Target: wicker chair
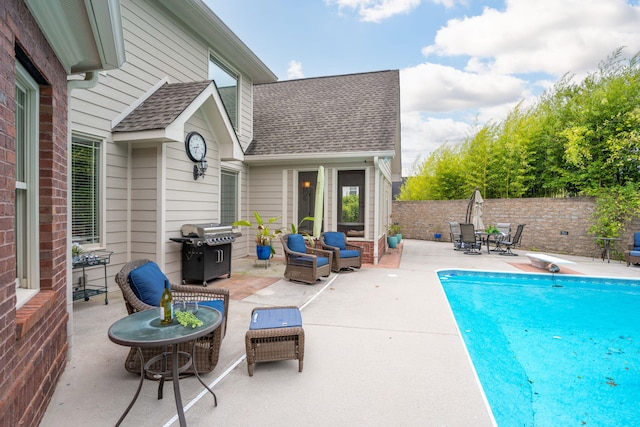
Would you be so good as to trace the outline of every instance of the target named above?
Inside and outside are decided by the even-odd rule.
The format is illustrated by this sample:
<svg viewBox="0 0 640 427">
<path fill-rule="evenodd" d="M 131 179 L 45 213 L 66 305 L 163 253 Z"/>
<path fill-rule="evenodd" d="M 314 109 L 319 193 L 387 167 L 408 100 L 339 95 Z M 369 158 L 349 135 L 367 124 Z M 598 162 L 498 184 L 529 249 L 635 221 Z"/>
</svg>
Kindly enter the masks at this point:
<svg viewBox="0 0 640 427">
<path fill-rule="evenodd" d="M 625 259 L 628 267 L 632 264 L 640 264 L 640 232 L 634 232 L 632 240 L 630 244 L 629 243 L 627 249 L 624 253 Z"/>
<path fill-rule="evenodd" d="M 303 236 L 299 234 L 287 234 L 280 237 L 285 255 L 285 268 L 284 277 L 292 281 L 302 282 L 310 284 L 315 284 L 318 279 L 331 275 L 332 255 L 331 251 L 313 248 L 305 245 Z M 292 235 L 292 241 L 297 244 L 290 248 L 289 239 Z M 328 258 L 327 262 L 323 264 L 322 258 Z M 302 252 L 303 247 L 305 252 Z"/>
<path fill-rule="evenodd" d="M 171 288 L 174 300 L 205 301 L 222 300 L 224 307 L 224 319 L 220 326 L 211 333 L 196 340 L 193 357 L 193 361 L 199 374 L 211 372 L 216 366 L 218 362 L 221 343 L 226 331 L 229 305 L 229 291 L 225 289 L 207 288 L 201 286 L 172 284 Z M 158 309 L 158 307 L 146 304 L 137 297 L 130 286 L 129 275 L 131 271 L 147 263 L 149 259 L 138 259 L 125 264 L 116 275 L 115 280 L 122 291 L 126 307 L 129 314 L 144 310 Z M 139 374 L 141 369 L 140 362 L 136 348 L 131 348 L 125 363 L 125 369 L 130 372 Z M 144 360 L 147 361 L 163 352 L 166 348 L 142 348 Z M 178 350 L 190 353 L 193 342 L 179 344 Z M 155 370 L 159 370 L 161 361 L 150 367 Z M 193 367 L 184 372 L 188 374 L 193 373 Z"/>
<path fill-rule="evenodd" d="M 322 232 L 320 238 L 320 244 L 322 249 L 330 250 L 333 254 L 332 271 L 337 272 L 344 269 L 357 268 L 361 268 L 362 264 L 362 248 L 356 245 L 350 244 L 347 242 L 345 234 L 341 232 Z"/>
</svg>

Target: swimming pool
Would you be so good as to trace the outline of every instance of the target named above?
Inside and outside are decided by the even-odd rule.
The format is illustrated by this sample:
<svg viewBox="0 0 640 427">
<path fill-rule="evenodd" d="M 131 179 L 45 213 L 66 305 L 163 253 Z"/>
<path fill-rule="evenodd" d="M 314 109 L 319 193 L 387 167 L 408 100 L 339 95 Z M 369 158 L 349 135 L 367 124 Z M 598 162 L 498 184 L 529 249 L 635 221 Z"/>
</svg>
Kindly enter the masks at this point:
<svg viewBox="0 0 640 427">
<path fill-rule="evenodd" d="M 487 272 L 460 270 L 441 270 L 438 275 L 495 418 L 500 427 L 517 426 L 632 426 L 639 424 L 640 380 L 640 280 L 633 280 L 561 275 Z"/>
</svg>

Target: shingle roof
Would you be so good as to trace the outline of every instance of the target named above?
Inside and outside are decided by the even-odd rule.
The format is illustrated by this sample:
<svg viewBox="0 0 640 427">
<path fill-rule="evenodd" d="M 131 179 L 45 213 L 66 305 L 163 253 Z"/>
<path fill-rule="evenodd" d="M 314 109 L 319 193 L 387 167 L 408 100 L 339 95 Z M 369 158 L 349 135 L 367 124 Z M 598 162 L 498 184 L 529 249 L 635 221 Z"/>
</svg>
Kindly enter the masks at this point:
<svg viewBox="0 0 640 427">
<path fill-rule="evenodd" d="M 187 108 L 202 91 L 212 83 L 210 80 L 204 81 L 181 83 L 167 83 L 162 86 L 111 130 L 115 132 L 140 131 L 166 128 Z"/>
<path fill-rule="evenodd" d="M 399 132 L 399 71 L 393 70 L 377 72 L 285 81 L 254 86 L 254 138 L 245 155 L 266 155 L 350 152 L 391 151 L 395 150 L 395 140 Z"/>
</svg>

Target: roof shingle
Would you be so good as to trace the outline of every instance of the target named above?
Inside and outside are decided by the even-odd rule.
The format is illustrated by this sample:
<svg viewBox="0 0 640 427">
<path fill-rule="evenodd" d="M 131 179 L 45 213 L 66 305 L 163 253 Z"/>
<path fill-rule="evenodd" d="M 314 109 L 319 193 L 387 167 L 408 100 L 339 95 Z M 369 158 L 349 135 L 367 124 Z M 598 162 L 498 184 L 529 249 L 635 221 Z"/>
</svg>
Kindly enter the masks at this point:
<svg viewBox="0 0 640 427">
<path fill-rule="evenodd" d="M 269 155 L 348 152 L 393 151 L 399 130 L 399 71 L 393 70 L 376 72 L 294 80 L 265 84 L 254 85 L 254 140 L 247 150 L 246 155 Z"/>
<path fill-rule="evenodd" d="M 133 111 L 129 114 L 112 129 L 113 132 L 144 131 L 145 130 L 164 129 L 172 123 L 194 100 L 202 91 L 212 83 L 210 80 L 204 81 L 181 83 L 167 83 L 162 86 Z"/>
</svg>

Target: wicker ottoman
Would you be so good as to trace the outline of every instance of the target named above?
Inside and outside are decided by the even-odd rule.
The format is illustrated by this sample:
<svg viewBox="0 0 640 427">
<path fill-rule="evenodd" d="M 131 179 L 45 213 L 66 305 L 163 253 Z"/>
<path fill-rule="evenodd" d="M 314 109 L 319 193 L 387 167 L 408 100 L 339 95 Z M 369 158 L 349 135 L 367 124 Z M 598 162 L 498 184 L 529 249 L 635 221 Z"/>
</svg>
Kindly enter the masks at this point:
<svg viewBox="0 0 640 427">
<path fill-rule="evenodd" d="M 247 365 L 249 376 L 253 376 L 253 369 L 256 362 L 276 361 L 297 359 L 299 363 L 299 372 L 303 371 L 304 345 L 304 333 L 301 316 L 298 307 L 292 306 L 274 307 L 256 308 L 252 311 L 250 327 L 246 334 L 245 338 Z"/>
</svg>

